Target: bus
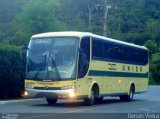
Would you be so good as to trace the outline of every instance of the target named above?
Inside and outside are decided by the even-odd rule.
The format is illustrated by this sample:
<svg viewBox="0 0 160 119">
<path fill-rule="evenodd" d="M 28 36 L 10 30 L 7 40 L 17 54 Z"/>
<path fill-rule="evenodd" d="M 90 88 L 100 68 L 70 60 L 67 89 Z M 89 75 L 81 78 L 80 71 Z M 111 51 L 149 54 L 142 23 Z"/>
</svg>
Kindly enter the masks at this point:
<svg viewBox="0 0 160 119">
<path fill-rule="evenodd" d="M 25 96 L 32 97 L 45 98 L 48 104 L 55 105 L 58 99 L 82 99 L 86 105 L 92 105 L 97 102 L 101 102 L 105 96 L 118 96 L 120 100 L 127 101 L 132 101 L 134 94 L 142 93 L 147 91 L 148 85 L 149 64 L 148 51 L 146 47 L 133 44 L 97 35 L 91 33 L 85 32 L 65 31 L 67 32 L 51 32 L 38 34 L 32 36 L 28 46 L 27 47 L 27 55 L 25 86 Z"/>
</svg>

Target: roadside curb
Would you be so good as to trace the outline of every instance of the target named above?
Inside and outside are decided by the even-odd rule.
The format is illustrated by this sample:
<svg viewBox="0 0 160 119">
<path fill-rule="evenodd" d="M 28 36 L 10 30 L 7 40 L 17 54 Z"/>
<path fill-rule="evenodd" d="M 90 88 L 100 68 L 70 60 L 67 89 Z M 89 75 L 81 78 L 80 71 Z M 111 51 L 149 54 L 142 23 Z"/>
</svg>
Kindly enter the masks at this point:
<svg viewBox="0 0 160 119">
<path fill-rule="evenodd" d="M 45 99 L 41 98 L 37 98 L 35 99 L 24 99 L 14 100 L 0 101 L 0 105 L 11 104 L 24 102 L 35 101 L 40 101 Z"/>
</svg>

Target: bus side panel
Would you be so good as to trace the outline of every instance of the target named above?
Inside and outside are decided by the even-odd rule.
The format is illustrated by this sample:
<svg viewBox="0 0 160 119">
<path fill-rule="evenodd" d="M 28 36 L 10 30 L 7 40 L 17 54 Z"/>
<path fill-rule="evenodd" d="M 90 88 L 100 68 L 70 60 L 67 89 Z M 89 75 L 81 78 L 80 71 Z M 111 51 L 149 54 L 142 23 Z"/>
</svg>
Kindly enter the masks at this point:
<svg viewBox="0 0 160 119">
<path fill-rule="evenodd" d="M 92 60 L 90 66 L 90 73 L 89 73 L 93 80 L 94 81 L 98 82 L 99 85 L 100 83 L 100 92 L 102 95 L 105 94 L 113 94 L 128 93 L 130 89 L 130 84 L 133 83 L 134 83 L 136 92 L 142 92 L 147 91 L 148 83 L 148 65 L 144 66 L 127 64 L 122 63 L 108 62 L 106 61 Z"/>
</svg>

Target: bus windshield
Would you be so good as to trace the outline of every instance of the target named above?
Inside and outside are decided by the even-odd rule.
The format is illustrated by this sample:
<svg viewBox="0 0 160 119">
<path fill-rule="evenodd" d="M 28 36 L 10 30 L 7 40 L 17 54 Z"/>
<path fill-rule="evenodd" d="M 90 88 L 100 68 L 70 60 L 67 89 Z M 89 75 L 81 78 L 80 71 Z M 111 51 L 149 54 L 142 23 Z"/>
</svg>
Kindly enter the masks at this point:
<svg viewBox="0 0 160 119">
<path fill-rule="evenodd" d="M 29 48 L 27 52 L 27 65 L 26 78 L 31 80 L 35 80 L 54 81 L 60 80 L 75 79 L 76 77 L 76 70 L 77 54 L 78 42 L 78 38 L 74 37 L 50 37 L 48 38 L 35 38 L 31 39 L 29 44 Z"/>
</svg>

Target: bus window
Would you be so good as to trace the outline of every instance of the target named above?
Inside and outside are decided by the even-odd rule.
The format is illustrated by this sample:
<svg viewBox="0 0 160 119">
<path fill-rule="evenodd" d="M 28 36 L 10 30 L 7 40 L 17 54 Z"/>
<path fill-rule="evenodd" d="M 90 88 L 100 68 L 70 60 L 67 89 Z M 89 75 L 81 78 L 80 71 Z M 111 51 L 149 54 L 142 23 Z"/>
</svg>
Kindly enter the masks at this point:
<svg viewBox="0 0 160 119">
<path fill-rule="evenodd" d="M 111 53 L 110 53 L 112 45 L 111 47 L 111 43 L 109 43 L 105 41 L 103 44 L 104 52 L 104 58 L 107 59 L 111 57 Z"/>
<path fill-rule="evenodd" d="M 148 62 L 148 51 L 147 50 L 143 50 L 143 54 L 142 57 L 143 55 L 142 62 L 142 63 L 146 65 Z"/>
<path fill-rule="evenodd" d="M 94 58 L 102 59 L 103 58 L 102 47 L 102 41 L 98 39 L 93 38 L 92 43 L 92 52 L 93 56 L 92 54 L 94 60 Z"/>
<path fill-rule="evenodd" d="M 80 46 L 79 56 L 78 71 L 78 78 L 83 78 L 86 74 L 88 70 L 89 66 L 90 56 L 90 37 L 86 37 L 82 38 Z"/>
</svg>

